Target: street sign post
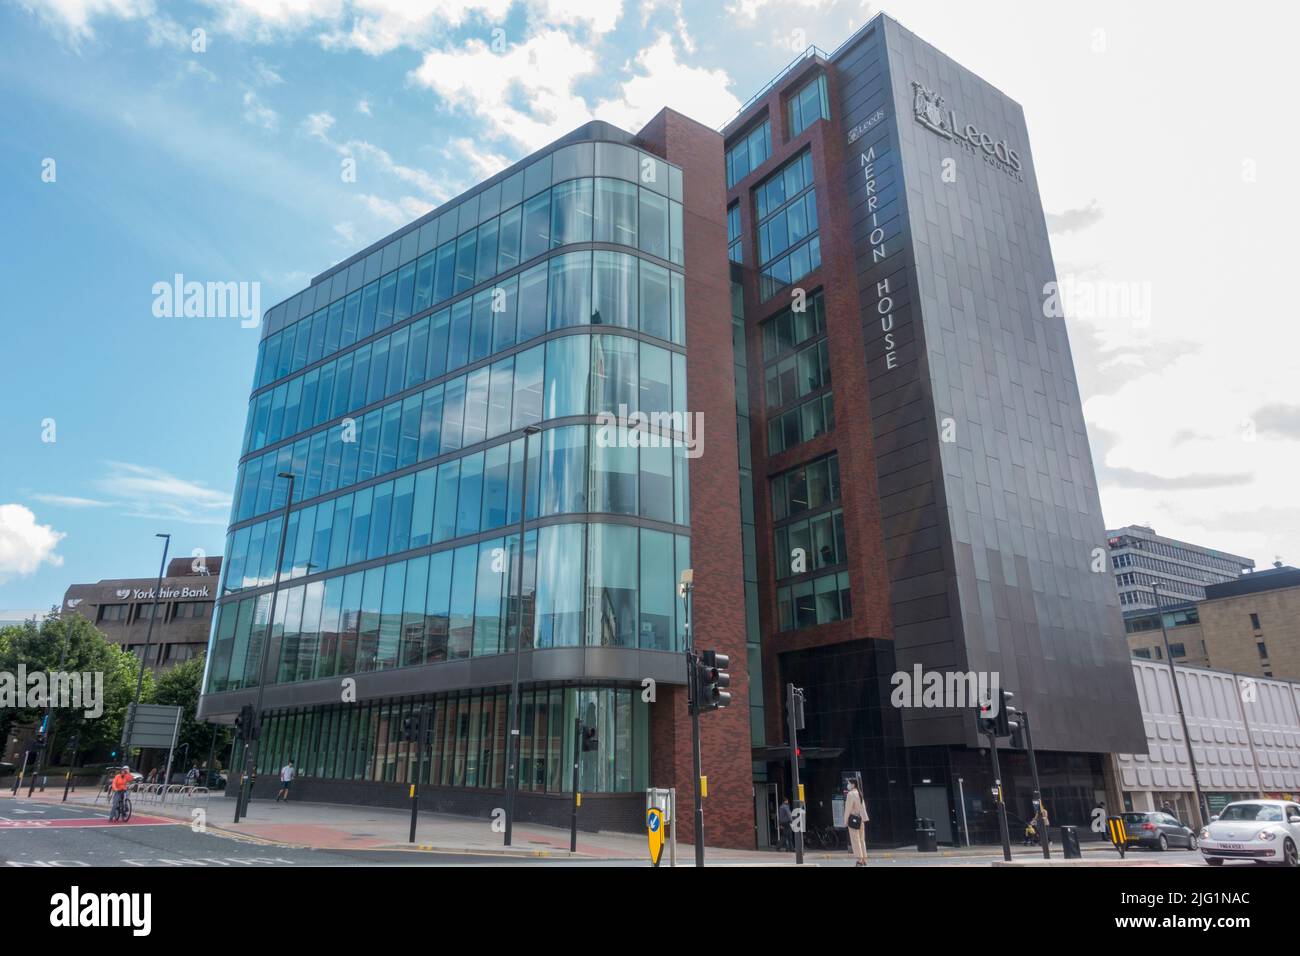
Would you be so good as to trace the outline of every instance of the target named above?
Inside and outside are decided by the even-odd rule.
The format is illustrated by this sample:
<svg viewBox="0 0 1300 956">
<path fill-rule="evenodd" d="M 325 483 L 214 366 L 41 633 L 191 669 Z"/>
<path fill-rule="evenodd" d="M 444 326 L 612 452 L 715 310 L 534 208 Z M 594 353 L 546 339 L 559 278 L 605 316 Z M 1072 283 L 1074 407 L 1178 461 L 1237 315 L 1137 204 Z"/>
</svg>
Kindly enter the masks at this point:
<svg viewBox="0 0 1300 956">
<path fill-rule="evenodd" d="M 646 822 L 650 858 L 653 867 L 658 868 L 664 845 L 664 816 L 663 811 L 656 807 L 652 807 L 647 811 Z"/>
</svg>

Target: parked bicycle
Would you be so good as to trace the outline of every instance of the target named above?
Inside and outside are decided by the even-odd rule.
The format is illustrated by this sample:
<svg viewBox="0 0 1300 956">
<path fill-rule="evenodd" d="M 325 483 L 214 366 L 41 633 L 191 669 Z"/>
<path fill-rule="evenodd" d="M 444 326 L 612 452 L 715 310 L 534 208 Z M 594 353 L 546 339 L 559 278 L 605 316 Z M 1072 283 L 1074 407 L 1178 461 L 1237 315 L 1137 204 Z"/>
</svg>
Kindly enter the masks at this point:
<svg viewBox="0 0 1300 956">
<path fill-rule="evenodd" d="M 842 845 L 840 833 L 836 828 L 830 825 L 824 826 L 813 825 L 807 833 L 808 843 L 814 848 L 830 850 L 840 849 Z"/>
</svg>

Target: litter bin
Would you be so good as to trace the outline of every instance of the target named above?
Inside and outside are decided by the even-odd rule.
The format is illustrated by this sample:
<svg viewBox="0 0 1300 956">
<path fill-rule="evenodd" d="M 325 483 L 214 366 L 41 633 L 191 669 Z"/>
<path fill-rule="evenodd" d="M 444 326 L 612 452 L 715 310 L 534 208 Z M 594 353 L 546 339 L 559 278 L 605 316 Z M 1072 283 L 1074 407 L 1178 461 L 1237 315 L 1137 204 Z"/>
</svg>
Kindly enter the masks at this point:
<svg viewBox="0 0 1300 956">
<path fill-rule="evenodd" d="M 1069 859 L 1081 859 L 1081 850 L 1075 826 L 1061 826 L 1060 831 L 1064 858 Z"/>
<path fill-rule="evenodd" d="M 934 820 L 927 818 L 917 818 L 915 822 L 917 850 L 921 852 L 937 852 L 936 830 Z"/>
</svg>

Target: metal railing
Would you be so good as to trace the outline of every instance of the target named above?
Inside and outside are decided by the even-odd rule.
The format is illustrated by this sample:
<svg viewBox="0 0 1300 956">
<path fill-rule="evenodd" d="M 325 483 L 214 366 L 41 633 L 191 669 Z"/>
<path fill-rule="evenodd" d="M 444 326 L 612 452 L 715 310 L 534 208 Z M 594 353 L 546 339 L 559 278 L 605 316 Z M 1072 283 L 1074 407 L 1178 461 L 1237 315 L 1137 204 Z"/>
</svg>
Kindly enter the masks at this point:
<svg viewBox="0 0 1300 956">
<path fill-rule="evenodd" d="M 196 804 L 201 800 L 206 803 L 210 797 L 210 788 L 185 784 L 152 784 L 135 782 L 128 787 L 133 803 L 158 805 L 170 802 Z M 98 804 L 100 798 L 111 799 L 109 784 L 107 780 L 97 791 L 94 802 Z"/>
<path fill-rule="evenodd" d="M 810 57 L 816 56 L 829 61 L 829 57 L 825 52 L 815 45 L 809 45 L 784 67 L 767 83 L 744 103 L 738 111 L 717 128 L 719 132 L 723 131 L 765 96 L 789 73 Z"/>
</svg>

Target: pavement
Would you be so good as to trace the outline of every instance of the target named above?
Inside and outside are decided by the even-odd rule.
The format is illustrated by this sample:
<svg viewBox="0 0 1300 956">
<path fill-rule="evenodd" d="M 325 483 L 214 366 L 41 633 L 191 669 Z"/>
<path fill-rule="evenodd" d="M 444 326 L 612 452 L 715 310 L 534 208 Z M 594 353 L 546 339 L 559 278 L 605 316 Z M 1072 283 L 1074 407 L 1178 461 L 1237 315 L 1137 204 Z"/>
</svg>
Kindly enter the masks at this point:
<svg viewBox="0 0 1300 956">
<path fill-rule="evenodd" d="M 515 824 L 511 848 L 503 846 L 503 835 L 490 819 L 435 813 L 419 813 L 416 843 L 408 843 L 410 812 L 397 809 L 258 799 L 251 802 L 248 814 L 237 824 L 233 823 L 233 801 L 219 795 L 196 803 L 157 803 L 141 796 L 133 800 L 133 825 L 139 822 L 183 824 L 246 843 L 286 849 L 333 851 L 362 851 L 367 858 L 383 858 L 384 852 L 395 851 L 517 860 L 596 861 L 635 863 L 648 859 L 645 835 L 614 832 L 579 831 L 576 852 L 571 853 L 569 830 L 523 822 Z M 106 813 L 106 801 L 85 790 L 72 794 L 63 805 L 61 787 L 28 797 L 0 792 L 0 828 L 58 824 L 36 824 L 22 809 L 58 804 L 67 811 Z M 1002 862 L 1000 846 L 981 846 L 966 848 L 942 848 L 936 853 L 920 853 L 913 847 L 871 850 L 868 855 L 873 864 L 914 865 L 987 865 Z M 794 854 L 708 846 L 705 854 L 710 865 L 757 866 L 794 865 Z M 842 866 L 851 862 L 848 851 L 807 850 L 806 863 Z M 1084 843 L 1085 864 L 1118 858 L 1108 843 Z M 1043 865 L 1038 847 L 1013 847 L 1013 864 Z M 679 841 L 675 851 L 678 865 L 693 864 L 693 846 Z M 1060 861 L 1059 846 L 1053 846 L 1053 861 Z M 669 850 L 665 847 L 663 863 L 668 863 Z"/>
</svg>

